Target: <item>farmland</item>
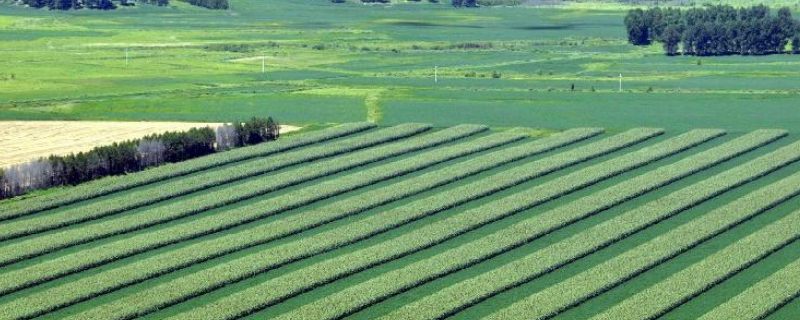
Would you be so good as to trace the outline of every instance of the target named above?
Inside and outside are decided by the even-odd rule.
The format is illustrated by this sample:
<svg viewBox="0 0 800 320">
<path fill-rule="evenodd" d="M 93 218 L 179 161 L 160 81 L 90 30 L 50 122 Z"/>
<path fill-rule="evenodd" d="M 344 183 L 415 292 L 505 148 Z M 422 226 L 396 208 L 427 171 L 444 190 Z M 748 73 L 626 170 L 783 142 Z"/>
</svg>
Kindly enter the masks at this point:
<svg viewBox="0 0 800 320">
<path fill-rule="evenodd" d="M 446 2 L 391 0 L 386 4 L 363 4 L 357 0 L 230 0 L 230 10 L 208 10 L 175 0 L 163 7 L 140 3 L 111 10 L 36 10 L 0 0 L 0 168 L 36 157 L 80 151 L 150 133 L 235 122 L 219 131 L 170 144 L 177 150 L 199 146 L 214 151 L 151 166 L 141 164 L 151 150 L 138 143 L 124 161 L 138 164 L 137 169 L 45 186 L 21 197 L 0 200 L 0 320 L 156 320 L 307 320 L 527 319 L 546 320 L 796 320 L 800 311 L 800 59 L 800 55 L 773 50 L 770 55 L 668 56 L 659 43 L 630 45 L 625 20 L 627 9 L 647 6 L 640 0 L 525 1 L 523 5 L 456 8 Z M 93 174 L 117 156 L 89 158 L 69 165 Z M 30 170 L 39 176 L 14 173 L 18 185 L 54 180 L 56 171 Z M 773 0 L 795 15 L 800 18 L 800 0 Z M 758 0 L 733 0 L 735 7 L 756 4 Z M 693 0 L 697 5 L 718 3 L 722 0 Z"/>
<path fill-rule="evenodd" d="M 648 318 L 759 319 L 791 312 L 800 291 L 796 269 L 800 219 L 800 139 L 782 129 L 762 129 L 738 134 L 719 129 L 668 130 L 642 127 L 616 132 L 590 127 L 548 133 L 524 128 L 492 129 L 478 124 L 439 128 L 418 122 L 380 128 L 368 123 L 351 123 L 294 135 L 270 143 L 247 147 L 127 175 L 126 179 L 109 178 L 2 204 L 0 238 L 0 319 L 444 319 L 644 319 Z"/>
<path fill-rule="evenodd" d="M 234 0 L 231 11 L 208 11 L 174 2 L 174 7 L 121 8 L 113 12 L 80 11 L 50 12 L 0 5 L 0 119 L 228 122 L 256 115 L 273 116 L 283 123 L 299 125 L 369 121 L 385 125 L 422 121 L 441 127 L 475 122 L 499 128 L 519 126 L 558 129 L 600 126 L 616 132 L 633 127 L 651 126 L 683 131 L 707 126 L 742 133 L 765 127 L 796 129 L 800 63 L 794 55 L 702 57 L 665 57 L 659 45 L 636 47 L 626 43 L 623 21 L 626 7 L 592 3 L 561 8 L 503 7 L 460 10 L 447 5 L 396 3 L 391 6 L 365 6 L 352 3 L 333 4 L 325 0 Z M 619 92 L 619 74 L 623 75 L 623 91 Z M 795 7 L 796 0 L 777 2 Z M 434 82 L 434 68 L 438 66 L 438 82 Z"/>
</svg>

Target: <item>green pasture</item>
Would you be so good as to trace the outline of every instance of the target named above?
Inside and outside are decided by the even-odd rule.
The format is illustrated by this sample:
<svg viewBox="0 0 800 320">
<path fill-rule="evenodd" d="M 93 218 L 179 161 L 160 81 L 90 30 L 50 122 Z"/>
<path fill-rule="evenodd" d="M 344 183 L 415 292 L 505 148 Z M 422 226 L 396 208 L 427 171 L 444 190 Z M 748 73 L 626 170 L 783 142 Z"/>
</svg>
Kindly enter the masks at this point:
<svg viewBox="0 0 800 320">
<path fill-rule="evenodd" d="M 233 0 L 231 11 L 217 12 L 192 7 L 179 2 L 168 8 L 145 6 L 108 12 L 81 11 L 61 12 L 37 11 L 5 4 L 0 6 L 0 119 L 48 119 L 229 121 L 253 115 L 273 115 L 286 124 L 338 123 L 367 120 L 386 125 L 419 120 L 443 126 L 461 123 L 483 123 L 501 127 L 519 126 L 558 128 L 592 125 L 617 130 L 644 125 L 672 128 L 715 127 L 741 132 L 758 127 L 782 127 L 794 130 L 798 121 L 794 108 L 800 100 L 800 60 L 791 54 L 760 57 L 664 57 L 658 45 L 643 48 L 627 45 L 622 21 L 626 7 L 600 2 L 576 3 L 558 8 L 502 7 L 457 10 L 448 5 L 395 3 L 391 6 L 330 3 L 323 0 Z M 434 81 L 434 68 L 438 66 L 438 81 Z M 623 92 L 618 92 L 621 73 Z"/>
</svg>

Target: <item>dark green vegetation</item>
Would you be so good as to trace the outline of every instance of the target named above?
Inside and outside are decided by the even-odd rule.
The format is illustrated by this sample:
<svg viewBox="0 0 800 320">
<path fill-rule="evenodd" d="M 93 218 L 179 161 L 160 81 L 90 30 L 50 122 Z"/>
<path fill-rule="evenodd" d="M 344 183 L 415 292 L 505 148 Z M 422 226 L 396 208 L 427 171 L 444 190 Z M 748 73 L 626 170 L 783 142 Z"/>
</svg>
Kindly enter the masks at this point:
<svg viewBox="0 0 800 320">
<path fill-rule="evenodd" d="M 718 5 L 704 8 L 696 8 L 683 11 L 675 8 L 663 9 L 658 7 L 646 10 L 638 9 L 629 11 L 625 19 L 629 43 L 640 46 L 649 45 L 654 41 L 662 42 L 665 54 L 672 56 L 678 54 L 702 56 L 741 54 L 742 55 L 759 55 L 787 53 L 787 44 L 792 43 L 791 53 L 800 53 L 800 23 L 792 17 L 792 12 L 787 6 L 778 10 L 776 15 L 771 15 L 769 7 L 762 5 L 738 9 L 728 5 Z"/>
<path fill-rule="evenodd" d="M 659 44 L 644 47 L 628 45 L 623 19 L 629 8 L 589 3 L 556 8 L 532 7 L 453 8 L 449 3 L 395 3 L 390 6 L 347 3 L 335 4 L 325 0 L 235 0 L 228 12 L 204 10 L 174 0 L 169 7 L 145 6 L 102 12 L 89 10 L 57 12 L 0 5 L 0 119 L 167 120 L 228 122 L 256 115 L 275 117 L 285 123 L 298 125 L 370 121 L 383 125 L 420 121 L 440 126 L 479 122 L 497 128 L 519 126 L 550 128 L 597 126 L 616 132 L 636 126 L 655 126 L 680 131 L 701 127 L 716 127 L 739 133 L 769 126 L 796 130 L 800 115 L 795 109 L 800 101 L 800 62 L 792 55 L 700 57 L 666 57 Z M 620 72 L 623 76 L 623 92 L 619 92 Z M 434 82 L 434 70 L 438 65 L 438 82 Z"/>
<path fill-rule="evenodd" d="M 39 9 L 44 8 L 51 10 L 78 10 L 83 9 L 106 10 L 113 10 L 121 6 L 127 7 L 136 5 L 136 3 L 160 6 L 169 6 L 169 0 L 118 0 L 118 5 L 110 0 L 21 0 L 18 2 L 30 7 Z M 178 0 L 197 6 L 215 10 L 224 10 L 229 8 L 227 0 Z"/>
<path fill-rule="evenodd" d="M 276 140 L 280 137 L 279 125 L 270 117 L 265 119 L 254 117 L 249 120 L 222 125 L 214 129 L 209 127 L 201 128 L 193 128 L 185 132 L 168 132 L 150 135 L 140 138 L 98 147 L 88 151 L 65 155 L 55 155 L 0 170 L 0 199 L 15 197 L 35 190 L 68 185 L 74 185 L 110 176 L 116 176 L 138 171 L 168 163 L 175 163 L 211 154 L 215 152 Z"/>
<path fill-rule="evenodd" d="M 783 130 L 760 130 L 739 134 L 716 129 L 698 129 L 680 132 L 640 127 L 613 134 L 593 127 L 546 134 L 521 128 L 493 131 L 476 124 L 437 129 L 425 124 L 407 124 L 384 128 L 360 123 L 333 127 L 127 175 L 126 179 L 104 179 L 45 195 L 0 205 L 0 319 L 235 319 L 441 319 L 511 319 L 644 319 L 658 316 L 669 319 L 752 319 L 789 313 L 800 290 L 797 247 L 800 241 L 800 140 Z M 758 293 L 780 282 L 780 291 Z M 756 296 L 758 308 L 747 308 Z"/>
</svg>

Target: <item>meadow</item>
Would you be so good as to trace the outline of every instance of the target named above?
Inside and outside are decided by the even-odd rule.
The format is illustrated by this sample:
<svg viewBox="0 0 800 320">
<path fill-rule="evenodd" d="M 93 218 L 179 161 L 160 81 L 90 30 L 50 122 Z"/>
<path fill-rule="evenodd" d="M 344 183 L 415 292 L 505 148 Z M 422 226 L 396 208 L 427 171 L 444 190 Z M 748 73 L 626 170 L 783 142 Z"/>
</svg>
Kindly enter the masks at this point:
<svg viewBox="0 0 800 320">
<path fill-rule="evenodd" d="M 479 123 L 501 128 L 519 126 L 558 129 L 598 125 L 614 132 L 638 126 L 655 126 L 678 130 L 709 126 L 742 133 L 763 127 L 796 128 L 800 64 L 795 55 L 708 57 L 665 57 L 659 45 L 637 48 L 626 43 L 623 19 L 627 7 L 594 3 L 579 3 L 559 8 L 533 7 L 497 7 L 457 10 L 445 4 L 395 3 L 391 6 L 330 3 L 322 0 L 296 0 L 280 1 L 236 0 L 229 11 L 209 11 L 175 2 L 173 7 L 124 8 L 111 12 L 78 11 L 62 12 L 38 11 L 0 4 L 0 120 L 128 120 L 224 122 L 254 115 L 272 115 L 285 124 L 304 125 L 368 121 L 382 125 L 421 121 L 439 126 Z"/>
<path fill-rule="evenodd" d="M 435 126 L 418 122 L 384 127 L 361 121 L 293 135 L 273 141 L 114 178 L 108 178 L 0 205 L 0 319 L 480 319 L 727 319 L 787 319 L 797 307 L 800 218 L 800 139 L 782 129 L 762 129 L 739 133 L 718 129 L 667 130 L 645 126 L 612 133 L 594 126 L 548 133 L 528 128 L 492 129 L 482 125 Z"/>
</svg>

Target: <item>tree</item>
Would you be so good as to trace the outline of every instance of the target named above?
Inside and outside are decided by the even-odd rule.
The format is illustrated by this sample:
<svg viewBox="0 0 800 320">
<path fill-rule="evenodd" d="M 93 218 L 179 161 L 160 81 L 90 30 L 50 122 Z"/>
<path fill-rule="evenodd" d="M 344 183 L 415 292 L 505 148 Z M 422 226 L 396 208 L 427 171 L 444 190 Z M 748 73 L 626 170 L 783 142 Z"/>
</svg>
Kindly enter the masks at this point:
<svg viewBox="0 0 800 320">
<path fill-rule="evenodd" d="M 681 35 L 677 27 L 673 26 L 668 26 L 664 31 L 662 43 L 665 51 L 667 55 L 672 56 L 679 54 L 679 47 L 681 40 Z"/>
<path fill-rule="evenodd" d="M 452 0 L 452 5 L 455 7 L 462 7 L 464 4 L 464 0 Z"/>
<path fill-rule="evenodd" d="M 800 36 L 794 36 L 791 43 L 792 47 L 792 53 L 795 54 L 800 54 Z"/>
<path fill-rule="evenodd" d="M 73 8 L 73 0 L 54 0 L 52 9 L 59 10 L 68 10 Z"/>
<path fill-rule="evenodd" d="M 781 8 L 776 15 L 771 15 L 768 7 L 762 5 L 737 9 L 728 5 L 718 5 L 702 8 L 694 8 L 682 12 L 676 9 L 663 9 L 656 8 L 645 10 L 638 9 L 629 11 L 625 19 L 629 42 L 635 45 L 648 45 L 654 40 L 662 42 L 666 55 L 676 55 L 682 45 L 683 54 L 703 56 L 736 54 L 749 55 L 758 55 L 784 52 L 791 39 L 798 35 L 799 23 L 792 16 L 790 8 Z"/>
<path fill-rule="evenodd" d="M 628 32 L 628 41 L 634 45 L 650 45 L 649 28 L 646 22 L 645 13 L 642 9 L 635 9 L 630 11 L 629 12 L 624 21 Z"/>
</svg>

